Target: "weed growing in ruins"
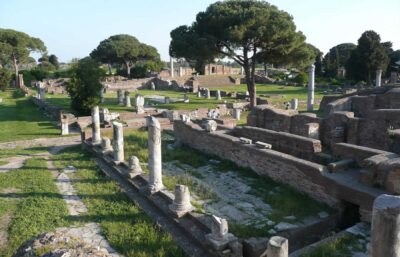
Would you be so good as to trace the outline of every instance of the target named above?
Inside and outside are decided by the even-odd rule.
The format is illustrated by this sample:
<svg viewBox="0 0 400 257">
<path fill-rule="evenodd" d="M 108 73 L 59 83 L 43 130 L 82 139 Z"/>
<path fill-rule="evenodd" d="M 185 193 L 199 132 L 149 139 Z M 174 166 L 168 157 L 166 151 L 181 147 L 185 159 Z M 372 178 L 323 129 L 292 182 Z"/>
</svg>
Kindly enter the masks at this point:
<svg viewBox="0 0 400 257">
<path fill-rule="evenodd" d="M 348 234 L 341 237 L 337 238 L 331 242 L 318 246 L 314 248 L 309 252 L 301 254 L 300 257 L 338 257 L 336 256 L 345 257 L 352 257 L 354 252 L 365 252 L 365 246 L 361 245 L 358 241 L 363 237 L 352 235 L 353 234 Z"/>
</svg>

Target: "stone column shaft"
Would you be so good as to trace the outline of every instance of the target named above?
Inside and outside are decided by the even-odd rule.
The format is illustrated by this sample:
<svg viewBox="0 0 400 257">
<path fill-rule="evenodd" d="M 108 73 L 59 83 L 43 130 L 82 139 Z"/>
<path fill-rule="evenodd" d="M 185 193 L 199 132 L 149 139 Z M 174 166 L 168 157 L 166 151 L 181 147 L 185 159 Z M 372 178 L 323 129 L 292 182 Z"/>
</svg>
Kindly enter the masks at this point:
<svg viewBox="0 0 400 257">
<path fill-rule="evenodd" d="M 315 65 L 311 64 L 308 70 L 309 74 L 308 75 L 308 92 L 307 107 L 307 111 L 313 111 L 314 107 L 314 99 L 315 73 Z"/>
<path fill-rule="evenodd" d="M 174 77 L 174 63 L 172 62 L 174 62 L 172 57 L 170 57 L 170 76 L 173 77 Z"/>
<path fill-rule="evenodd" d="M 267 256 L 270 257 L 287 257 L 289 256 L 288 251 L 288 240 L 285 238 L 278 236 L 273 236 L 275 237 L 271 237 L 268 243 L 267 250 Z"/>
<path fill-rule="evenodd" d="M 113 148 L 114 152 L 113 153 L 114 161 L 117 163 L 123 162 L 124 160 L 124 145 L 123 130 L 123 126 L 122 124 L 117 122 L 113 122 Z"/>
<path fill-rule="evenodd" d="M 371 247 L 369 256 L 374 257 L 400 257 L 400 196 L 389 195 L 383 194 L 376 198 L 373 205 L 372 223 L 371 232 Z"/>
<path fill-rule="evenodd" d="M 154 193 L 164 188 L 162 181 L 162 163 L 161 140 L 161 127 L 159 121 L 155 118 L 151 116 L 147 116 L 148 138 L 148 156 L 149 178 L 149 189 L 150 193 Z"/>
<path fill-rule="evenodd" d="M 95 106 L 93 107 L 92 108 L 92 114 L 91 112 L 92 120 L 92 144 L 97 144 L 101 143 L 101 139 L 100 124 L 99 106 Z"/>
<path fill-rule="evenodd" d="M 380 69 L 376 71 L 376 87 L 381 87 L 381 80 L 382 70 Z"/>
</svg>

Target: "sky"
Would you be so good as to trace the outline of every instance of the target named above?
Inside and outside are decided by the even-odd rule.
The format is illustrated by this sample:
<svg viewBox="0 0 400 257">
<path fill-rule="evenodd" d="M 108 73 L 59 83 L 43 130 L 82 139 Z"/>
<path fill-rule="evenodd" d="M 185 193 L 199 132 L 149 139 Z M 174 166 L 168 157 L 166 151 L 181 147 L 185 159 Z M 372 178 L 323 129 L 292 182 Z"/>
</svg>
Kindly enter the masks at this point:
<svg viewBox="0 0 400 257">
<path fill-rule="evenodd" d="M 48 53 L 57 55 L 62 62 L 67 62 L 74 58 L 81 58 L 87 56 L 103 40 L 114 34 L 129 34 L 135 36 L 142 42 L 156 47 L 161 55 L 162 60 L 169 60 L 168 50 L 170 39 L 170 31 L 181 25 L 190 25 L 195 19 L 197 13 L 204 10 L 215 1 L 209 0 L 0 0 L 0 28 L 14 29 L 42 39 L 48 49 Z M 298 29 L 306 35 L 308 43 L 313 44 L 325 53 L 337 44 L 349 42 L 356 44 L 358 39 L 365 30 L 373 30 L 380 34 L 382 41 L 392 41 L 394 49 L 400 49 L 400 0 L 269 0 L 270 3 L 291 14 Z"/>
</svg>

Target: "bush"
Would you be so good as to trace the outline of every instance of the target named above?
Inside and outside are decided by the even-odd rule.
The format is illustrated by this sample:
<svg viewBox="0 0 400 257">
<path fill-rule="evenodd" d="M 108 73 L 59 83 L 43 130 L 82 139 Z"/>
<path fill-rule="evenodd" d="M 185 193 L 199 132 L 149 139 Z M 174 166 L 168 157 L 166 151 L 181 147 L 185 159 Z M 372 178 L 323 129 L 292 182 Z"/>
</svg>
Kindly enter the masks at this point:
<svg viewBox="0 0 400 257">
<path fill-rule="evenodd" d="M 302 72 L 300 73 L 294 78 L 293 77 L 293 82 L 297 82 L 296 83 L 304 85 L 307 84 L 308 80 L 308 77 L 306 73 Z"/>
<path fill-rule="evenodd" d="M 67 90 L 71 98 L 71 108 L 79 115 L 89 115 L 92 107 L 98 105 L 100 102 L 100 91 L 103 86 L 100 82 L 105 76 L 105 72 L 100 68 L 100 64 L 89 56 L 80 60 L 72 69 L 72 75 L 70 83 L 67 86 Z"/>
<path fill-rule="evenodd" d="M 10 85 L 12 81 L 12 74 L 9 70 L 2 68 L 0 68 L 0 90 L 4 91 Z"/>
</svg>

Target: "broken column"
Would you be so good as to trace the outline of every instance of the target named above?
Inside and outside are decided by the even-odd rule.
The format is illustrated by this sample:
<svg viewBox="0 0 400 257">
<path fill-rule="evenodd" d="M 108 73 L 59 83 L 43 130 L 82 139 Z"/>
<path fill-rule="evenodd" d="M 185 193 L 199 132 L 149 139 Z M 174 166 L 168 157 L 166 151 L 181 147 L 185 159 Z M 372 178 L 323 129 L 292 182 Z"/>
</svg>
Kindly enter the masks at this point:
<svg viewBox="0 0 400 257">
<path fill-rule="evenodd" d="M 315 69 L 315 65 L 311 64 L 309 67 L 308 72 L 308 90 L 307 107 L 307 111 L 313 111 L 314 103 L 314 89 Z"/>
<path fill-rule="evenodd" d="M 220 90 L 217 90 L 216 93 L 216 99 L 218 100 L 222 100 L 221 95 L 221 94 Z"/>
<path fill-rule="evenodd" d="M 155 118 L 151 116 L 147 116 L 148 138 L 148 157 L 149 179 L 149 192 L 152 194 L 158 192 L 164 188 L 162 181 L 162 163 L 161 140 L 161 127 L 159 121 Z"/>
<path fill-rule="evenodd" d="M 297 110 L 298 108 L 298 99 L 296 98 L 292 98 L 294 99 L 291 99 L 290 105 L 292 110 Z"/>
<path fill-rule="evenodd" d="M 61 114 L 61 135 L 69 135 L 69 125 L 68 116 L 64 114 Z"/>
<path fill-rule="evenodd" d="M 143 173 L 142 168 L 141 168 L 139 159 L 135 156 L 130 156 L 128 162 L 129 171 L 128 175 L 127 173 L 128 177 L 133 178 L 138 175 Z"/>
<path fill-rule="evenodd" d="M 201 98 L 202 95 L 200 90 L 198 91 L 197 92 L 197 97 L 200 98 Z"/>
<path fill-rule="evenodd" d="M 136 112 L 138 114 L 143 114 L 144 112 L 144 96 L 139 94 L 137 94 L 135 98 L 135 102 Z"/>
<path fill-rule="evenodd" d="M 101 142 L 100 122 L 99 108 L 98 106 L 94 106 L 91 111 L 92 123 L 92 144 L 100 144 Z"/>
<path fill-rule="evenodd" d="M 383 70 L 379 69 L 376 71 L 376 87 L 381 87 L 381 79 L 382 71 Z"/>
<path fill-rule="evenodd" d="M 399 227 L 400 220 L 400 196 L 396 196 L 392 195 L 383 194 L 378 197 L 374 200 L 373 208 L 371 232 L 371 241 L 370 245 L 371 247 L 369 256 L 374 257 L 400 257 L 400 225 Z"/>
<path fill-rule="evenodd" d="M 218 126 L 216 121 L 212 120 L 206 120 L 203 124 L 203 126 L 207 132 L 212 132 L 216 131 Z"/>
<path fill-rule="evenodd" d="M 175 197 L 173 203 L 169 207 L 172 212 L 178 217 L 182 217 L 183 216 L 188 212 L 192 211 L 194 209 L 190 201 L 190 194 L 189 189 L 187 186 L 183 185 L 177 185 L 176 184 L 174 193 Z"/>
<path fill-rule="evenodd" d="M 206 237 L 207 240 L 215 250 L 222 250 L 228 246 L 229 242 L 236 240 L 236 237 L 230 233 L 229 234 L 228 227 L 228 223 L 226 219 L 220 218 L 214 215 L 212 215 L 211 234 L 207 234 Z"/>
<path fill-rule="evenodd" d="M 233 111 L 233 118 L 237 120 L 240 120 L 241 114 L 241 109 L 237 108 L 234 108 Z"/>
<path fill-rule="evenodd" d="M 156 90 L 156 86 L 155 86 L 154 82 L 151 82 L 151 90 L 155 91 Z"/>
<path fill-rule="evenodd" d="M 130 94 L 130 92 L 129 91 L 125 91 L 125 97 L 124 104 L 125 102 L 125 107 L 131 107 Z"/>
<path fill-rule="evenodd" d="M 111 145 L 111 140 L 107 137 L 103 137 L 101 143 L 102 152 L 105 153 L 107 153 L 113 151 L 113 149 Z"/>
<path fill-rule="evenodd" d="M 114 162 L 118 164 L 124 161 L 124 145 L 123 130 L 123 126 L 121 123 L 117 122 L 113 122 L 113 147 L 114 153 L 113 151 Z"/>
<path fill-rule="evenodd" d="M 268 242 L 267 253 L 267 255 L 269 257 L 288 257 L 288 240 L 285 238 L 278 236 L 272 236 Z"/>
<path fill-rule="evenodd" d="M 174 77 L 174 66 L 173 59 L 174 58 L 170 57 L 170 76 L 173 77 Z"/>
<path fill-rule="evenodd" d="M 121 89 L 118 89 L 117 93 L 118 99 L 118 105 L 123 105 L 124 103 L 124 98 L 123 93 Z"/>
</svg>

